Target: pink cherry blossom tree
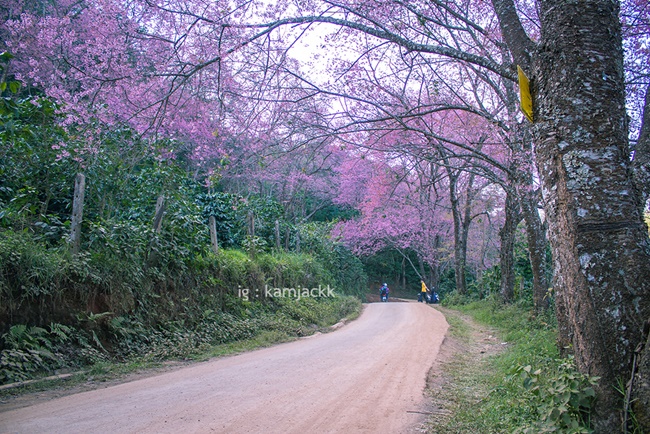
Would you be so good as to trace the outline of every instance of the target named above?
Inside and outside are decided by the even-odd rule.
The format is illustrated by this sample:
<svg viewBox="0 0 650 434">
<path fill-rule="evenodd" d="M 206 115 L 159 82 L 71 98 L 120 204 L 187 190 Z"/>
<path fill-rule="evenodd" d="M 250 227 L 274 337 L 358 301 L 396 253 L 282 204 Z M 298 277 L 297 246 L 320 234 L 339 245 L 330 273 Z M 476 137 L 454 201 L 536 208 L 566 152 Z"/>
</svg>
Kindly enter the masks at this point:
<svg viewBox="0 0 650 434">
<path fill-rule="evenodd" d="M 619 396 L 614 392 L 618 377 L 632 378 L 637 345 L 650 357 L 642 325 L 650 317 L 648 237 L 641 210 L 647 197 L 647 94 L 647 4 L 633 0 L 623 2 L 624 28 L 619 17 L 619 2 L 600 0 L 577 2 L 539 0 L 535 8 L 509 0 L 441 2 L 363 1 L 261 2 L 135 2 L 127 4 L 105 0 L 86 4 L 61 3 L 60 7 L 36 13 L 11 3 L 6 9 L 7 47 L 18 55 L 12 72 L 28 84 L 66 102 L 69 122 L 80 125 L 90 116 L 105 122 L 128 122 L 143 133 L 175 135 L 206 156 L 212 146 L 244 146 L 257 156 L 265 156 L 267 148 L 301 150 L 301 142 L 324 154 L 330 146 L 345 146 L 358 152 L 379 152 L 387 173 L 410 182 L 383 182 L 367 206 L 374 211 L 391 184 L 391 195 L 406 213 L 411 185 L 409 157 L 439 165 L 446 171 L 445 183 L 468 186 L 470 192 L 486 183 L 499 184 L 512 204 L 516 195 L 530 229 L 531 253 L 539 254 L 542 241 L 535 212 L 538 189 L 527 157 L 533 148 L 555 264 L 554 283 L 562 338 L 572 343 L 579 370 L 601 376 L 595 422 L 599 431 L 617 431 Z M 351 50 L 332 66 L 333 78 L 312 77 L 289 59 L 290 47 L 316 24 L 335 29 L 323 43 L 346 41 Z M 532 80 L 534 110 L 529 135 L 513 108 L 515 65 L 520 65 Z M 329 109 L 300 114 L 302 131 L 293 131 L 280 109 L 302 104 L 317 94 Z M 417 232 L 416 219 L 392 233 L 396 220 L 374 225 L 397 245 Z M 455 199 L 450 187 L 448 199 L 462 210 L 456 243 L 463 245 L 463 231 L 478 193 Z M 633 107 L 632 133 L 638 137 L 631 161 L 626 102 Z M 504 224 L 504 245 L 515 224 Z M 451 118 L 462 118 L 465 125 L 454 130 Z M 516 215 L 506 213 L 506 222 L 515 222 Z M 624 58 L 623 43 L 631 54 Z M 99 16 L 110 18 L 102 26 Z"/>
</svg>

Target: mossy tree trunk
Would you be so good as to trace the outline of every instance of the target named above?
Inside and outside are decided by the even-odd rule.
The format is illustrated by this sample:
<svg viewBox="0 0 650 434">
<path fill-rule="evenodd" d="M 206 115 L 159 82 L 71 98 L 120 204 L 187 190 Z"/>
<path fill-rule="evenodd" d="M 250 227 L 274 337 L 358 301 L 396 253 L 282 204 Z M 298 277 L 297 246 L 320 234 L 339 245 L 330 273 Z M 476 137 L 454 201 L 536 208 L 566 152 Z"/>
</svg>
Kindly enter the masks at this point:
<svg viewBox="0 0 650 434">
<path fill-rule="evenodd" d="M 634 186 L 629 155 L 621 29 L 618 3 L 610 0 L 540 0 L 541 39 L 537 45 L 528 39 L 519 22 L 512 0 L 493 0 L 504 37 L 516 60 L 530 75 L 533 85 L 536 158 L 542 186 L 549 238 L 554 260 L 554 285 L 561 308 L 558 317 L 563 342 L 570 341 L 577 365 L 581 372 L 601 377 L 594 419 L 596 432 L 621 432 L 622 394 L 616 390 L 621 381 L 625 384 L 631 377 L 635 348 L 644 341 L 643 324 L 650 315 L 650 249 L 647 230 L 640 211 L 640 196 Z"/>
</svg>

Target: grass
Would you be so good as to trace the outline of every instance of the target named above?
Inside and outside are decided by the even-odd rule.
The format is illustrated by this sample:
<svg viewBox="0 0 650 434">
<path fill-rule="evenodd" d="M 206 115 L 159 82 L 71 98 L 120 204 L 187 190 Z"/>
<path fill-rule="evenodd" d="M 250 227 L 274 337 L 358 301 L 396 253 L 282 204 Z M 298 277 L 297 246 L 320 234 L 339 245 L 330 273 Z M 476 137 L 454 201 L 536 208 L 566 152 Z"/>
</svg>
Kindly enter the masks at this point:
<svg viewBox="0 0 650 434">
<path fill-rule="evenodd" d="M 531 365 L 533 371 L 540 369 L 545 373 L 540 375 L 540 384 L 545 385 L 557 377 L 560 363 L 556 342 L 556 328 L 552 316 L 534 317 L 525 307 L 514 305 L 503 305 L 496 301 L 482 301 L 442 309 L 450 326 L 447 345 L 452 346 L 452 355 L 441 365 L 437 379 L 429 386 L 432 403 L 436 409 L 431 417 L 428 426 L 428 433 L 482 433 L 539 432 L 535 430 L 544 406 L 543 397 L 537 400 L 524 385 L 520 370 L 524 366 Z M 552 432 L 584 432 L 558 430 Z"/>
<path fill-rule="evenodd" d="M 453 312 L 447 311 L 446 314 L 446 319 L 450 327 L 448 332 L 449 336 L 462 340 L 464 342 L 469 343 L 471 339 L 471 329 L 469 325 L 458 315 Z"/>
</svg>

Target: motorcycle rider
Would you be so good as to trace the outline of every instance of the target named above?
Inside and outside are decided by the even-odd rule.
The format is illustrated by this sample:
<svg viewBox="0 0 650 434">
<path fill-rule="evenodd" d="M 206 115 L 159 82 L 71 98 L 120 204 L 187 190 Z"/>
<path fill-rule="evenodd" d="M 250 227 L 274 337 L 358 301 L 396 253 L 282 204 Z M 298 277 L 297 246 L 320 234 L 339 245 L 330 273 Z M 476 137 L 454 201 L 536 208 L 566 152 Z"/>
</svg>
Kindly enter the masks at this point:
<svg viewBox="0 0 650 434">
<path fill-rule="evenodd" d="M 386 299 L 385 301 L 388 301 L 389 292 L 389 288 L 387 284 L 388 283 L 383 283 L 382 287 L 380 289 L 380 296 L 382 301 L 384 301 L 384 296 Z"/>
</svg>

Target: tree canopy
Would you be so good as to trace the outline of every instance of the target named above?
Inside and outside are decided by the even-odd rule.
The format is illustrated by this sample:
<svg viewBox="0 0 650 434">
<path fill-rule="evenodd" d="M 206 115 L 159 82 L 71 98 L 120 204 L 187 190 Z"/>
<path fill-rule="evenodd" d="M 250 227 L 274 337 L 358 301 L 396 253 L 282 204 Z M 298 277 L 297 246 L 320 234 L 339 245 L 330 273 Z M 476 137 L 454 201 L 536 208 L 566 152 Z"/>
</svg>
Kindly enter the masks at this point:
<svg viewBox="0 0 650 434">
<path fill-rule="evenodd" d="M 16 107 L 47 117 L 47 143 L 36 156 L 26 145 L 21 158 L 47 159 L 48 163 L 72 162 L 79 171 L 110 170 L 110 161 L 136 165 L 142 161 L 133 148 L 146 149 L 153 165 L 174 160 L 205 190 L 223 237 L 235 240 L 228 216 L 240 198 L 255 209 L 268 226 L 259 228 L 273 244 L 272 219 L 299 225 L 329 213 L 332 236 L 363 257 L 394 249 L 420 278 L 437 287 L 452 267 L 457 292 L 468 293 L 468 282 L 497 265 L 501 274 L 499 294 L 508 301 L 514 296 L 516 240 L 525 234 L 533 279 L 531 291 L 538 311 L 547 308 L 549 287 L 554 289 L 562 343 L 571 347 L 581 371 L 602 376 L 597 426 L 604 430 L 618 426 L 616 383 L 635 376 L 635 350 L 646 341 L 642 325 L 650 318 L 648 234 L 643 215 L 648 197 L 650 131 L 648 82 L 650 10 L 643 0 L 537 1 L 315 1 L 120 1 L 112 0 L 33 2 L 14 0 L 2 5 L 3 82 L 2 131 L 14 147 L 26 143 Z M 533 95 L 533 124 L 519 111 L 517 65 L 530 77 Z M 553 283 L 549 282 L 547 252 L 550 248 L 554 263 Z M 41 200 L 44 216 L 62 204 Z M 14 191 L 2 200 L 17 202 Z M 41 174 L 48 184 L 55 172 Z"/>
</svg>

